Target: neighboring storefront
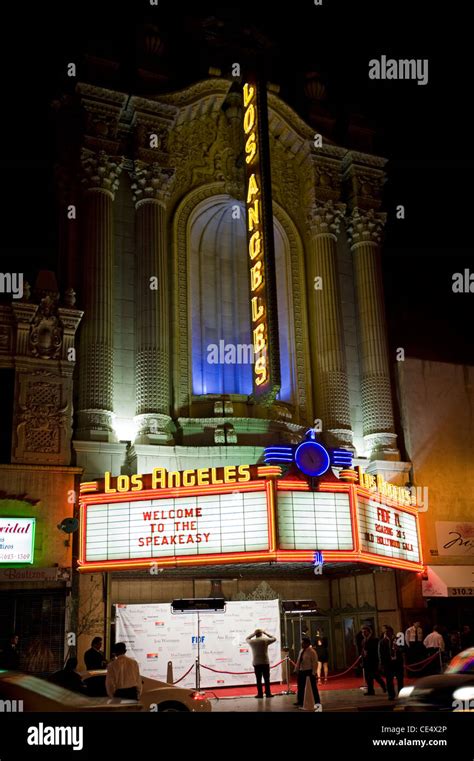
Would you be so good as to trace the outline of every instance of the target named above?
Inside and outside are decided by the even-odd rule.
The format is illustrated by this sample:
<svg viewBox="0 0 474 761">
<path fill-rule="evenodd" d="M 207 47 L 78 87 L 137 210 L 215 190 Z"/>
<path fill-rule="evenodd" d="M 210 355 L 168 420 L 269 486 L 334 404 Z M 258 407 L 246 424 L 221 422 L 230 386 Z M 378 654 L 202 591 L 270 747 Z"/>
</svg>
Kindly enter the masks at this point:
<svg viewBox="0 0 474 761">
<path fill-rule="evenodd" d="M 14 632 L 19 635 L 20 668 L 36 673 L 50 672 L 62 666 L 67 648 L 67 632 L 72 629 L 71 583 L 73 560 L 72 549 L 78 486 L 82 469 L 71 466 L 72 398 L 72 379 L 75 363 L 74 335 L 82 315 L 74 306 L 75 297 L 71 291 L 60 296 L 53 273 L 41 271 L 33 289 L 25 282 L 23 299 L 0 305 L 0 377 L 5 406 L 10 412 L 2 420 L 0 459 L 0 649 Z"/>
</svg>

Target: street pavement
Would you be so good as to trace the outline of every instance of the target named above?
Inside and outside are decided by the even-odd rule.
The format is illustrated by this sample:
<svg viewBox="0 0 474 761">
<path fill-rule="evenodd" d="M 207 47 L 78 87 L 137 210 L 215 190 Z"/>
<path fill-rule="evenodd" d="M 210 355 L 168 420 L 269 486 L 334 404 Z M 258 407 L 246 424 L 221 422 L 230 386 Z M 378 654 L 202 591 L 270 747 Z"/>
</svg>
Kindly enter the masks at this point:
<svg viewBox="0 0 474 761">
<path fill-rule="evenodd" d="M 331 711 L 337 712 L 346 711 L 392 711 L 396 701 L 389 701 L 386 695 L 379 690 L 375 696 L 364 696 L 364 691 L 360 689 L 348 689 L 344 690 L 328 690 L 321 693 L 322 712 Z M 212 690 L 208 690 L 207 695 L 211 700 L 213 712 L 290 712 L 303 713 L 302 709 L 293 705 L 296 700 L 296 694 L 287 695 L 279 694 L 271 699 L 256 699 L 252 696 L 236 697 L 222 697 L 218 699 L 212 698 Z"/>
</svg>

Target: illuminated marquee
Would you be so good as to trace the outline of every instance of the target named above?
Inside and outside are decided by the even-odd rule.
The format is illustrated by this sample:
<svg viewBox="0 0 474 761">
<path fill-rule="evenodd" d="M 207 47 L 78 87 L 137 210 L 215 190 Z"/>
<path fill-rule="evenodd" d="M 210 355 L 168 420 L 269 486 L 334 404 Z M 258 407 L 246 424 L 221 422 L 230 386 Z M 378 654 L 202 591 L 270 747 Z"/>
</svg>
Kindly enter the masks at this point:
<svg viewBox="0 0 474 761">
<path fill-rule="evenodd" d="M 102 480 L 81 484 L 81 523 L 79 565 L 80 571 L 115 570 L 159 566 L 270 562 L 299 562 L 312 563 L 315 551 L 323 552 L 325 562 L 359 562 L 416 571 L 423 567 L 417 507 L 396 501 L 394 494 L 406 501 L 407 497 L 402 491 L 376 497 L 368 488 L 378 485 L 364 479 L 363 486 L 336 480 L 320 480 L 316 489 L 312 489 L 307 480 L 293 476 L 281 478 L 281 468 L 276 465 L 238 465 L 181 471 L 168 471 L 164 468 L 155 468 L 152 473 L 112 477 L 108 472 Z M 383 491 L 387 493 L 389 484 L 378 482 Z"/>
<path fill-rule="evenodd" d="M 257 85 L 246 82 L 243 88 L 243 102 L 244 110 L 243 127 L 245 139 L 247 232 L 250 275 L 251 321 L 254 356 L 253 375 L 254 387 L 258 395 L 272 390 L 276 393 L 279 389 L 279 376 L 276 363 L 271 363 L 269 348 L 270 321 L 275 319 L 275 310 L 270 308 L 271 297 L 270 280 L 274 274 L 269 267 L 273 261 L 272 244 L 265 220 L 265 203 L 263 191 L 263 176 L 265 171 L 262 159 L 263 146 L 259 120 L 263 114 L 259 107 Z"/>
</svg>

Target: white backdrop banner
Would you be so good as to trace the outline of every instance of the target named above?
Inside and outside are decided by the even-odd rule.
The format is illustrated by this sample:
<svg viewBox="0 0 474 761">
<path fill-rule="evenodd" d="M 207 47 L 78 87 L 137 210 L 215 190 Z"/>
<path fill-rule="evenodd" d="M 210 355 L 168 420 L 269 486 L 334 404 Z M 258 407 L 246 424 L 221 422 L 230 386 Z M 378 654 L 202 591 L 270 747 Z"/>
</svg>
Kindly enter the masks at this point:
<svg viewBox="0 0 474 761">
<path fill-rule="evenodd" d="M 201 667 L 201 687 L 206 688 L 255 684 L 250 647 L 244 640 L 259 627 L 278 639 L 269 648 L 270 665 L 278 663 L 281 659 L 280 617 L 278 600 L 227 602 L 225 613 L 200 613 L 200 663 L 222 672 L 252 672 L 248 674 L 216 673 Z M 198 649 L 198 625 L 197 614 L 172 614 L 170 603 L 161 604 L 146 604 L 116 605 L 116 641 L 126 642 L 127 654 L 139 662 L 141 675 L 166 681 L 168 661 L 173 661 L 174 681 L 181 677 L 196 660 Z M 180 687 L 195 687 L 194 669 L 179 683 Z M 271 669 L 271 682 L 281 681 L 281 665 Z"/>
</svg>

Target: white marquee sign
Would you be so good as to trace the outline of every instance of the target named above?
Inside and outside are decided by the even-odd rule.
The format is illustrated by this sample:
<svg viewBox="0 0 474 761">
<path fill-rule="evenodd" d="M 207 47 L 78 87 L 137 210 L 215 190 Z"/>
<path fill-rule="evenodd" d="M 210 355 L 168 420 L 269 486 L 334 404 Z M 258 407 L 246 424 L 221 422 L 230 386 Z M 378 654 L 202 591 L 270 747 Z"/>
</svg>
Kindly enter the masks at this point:
<svg viewBox="0 0 474 761">
<path fill-rule="evenodd" d="M 148 558 L 167 558 L 175 556 L 194 556 L 229 553 L 264 551 L 269 549 L 269 536 L 267 499 L 265 491 L 252 492 L 234 492 L 152 500 L 142 500 L 92 505 L 86 506 L 86 528 L 85 561 L 92 562 Z"/>
<path fill-rule="evenodd" d="M 420 557 L 416 518 L 413 514 L 388 506 L 370 498 L 358 495 L 358 512 L 360 547 L 362 551 L 389 558 L 419 562 Z"/>
<path fill-rule="evenodd" d="M 279 548 L 286 550 L 301 550 L 305 549 L 316 550 L 353 550 L 353 544 L 349 497 L 348 493 L 340 493 L 289 491 L 283 491 L 278 494 L 278 516 Z"/>
</svg>

